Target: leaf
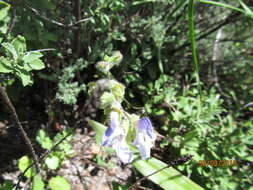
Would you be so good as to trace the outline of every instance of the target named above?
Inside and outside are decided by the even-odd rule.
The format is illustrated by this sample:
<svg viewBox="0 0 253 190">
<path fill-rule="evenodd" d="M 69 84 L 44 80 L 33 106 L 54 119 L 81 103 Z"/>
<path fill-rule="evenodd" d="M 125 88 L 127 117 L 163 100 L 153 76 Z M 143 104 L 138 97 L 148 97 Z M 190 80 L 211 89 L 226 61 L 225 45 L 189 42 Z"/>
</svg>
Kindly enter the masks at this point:
<svg viewBox="0 0 253 190">
<path fill-rule="evenodd" d="M 244 3 L 240 0 L 239 1 L 241 5 L 244 9 L 246 13 L 247 14 L 252 17 L 253 17 L 253 13 L 251 9 Z"/>
<path fill-rule="evenodd" d="M 0 57 L 0 73 L 11 73 L 13 70 L 11 64 L 9 60 L 3 57 Z"/>
<path fill-rule="evenodd" d="M 15 49 L 18 54 L 22 53 L 26 51 L 26 41 L 24 37 L 20 35 L 17 36 L 17 37 L 12 40 L 12 42 L 11 42 Z"/>
<path fill-rule="evenodd" d="M 88 124 L 92 126 L 96 132 L 96 138 L 97 144 L 100 144 L 102 140 L 102 137 L 107 127 L 100 123 L 93 120 L 89 120 L 88 123 Z"/>
<path fill-rule="evenodd" d="M 41 177 L 42 176 L 36 175 L 33 179 L 32 190 L 44 190 L 44 187 L 45 185 Z"/>
<path fill-rule="evenodd" d="M 48 168 L 51 169 L 57 169 L 59 167 L 60 163 L 59 158 L 55 156 L 51 156 L 51 157 L 46 158 L 45 162 Z"/>
<path fill-rule="evenodd" d="M 60 176 L 56 176 L 56 177 L 51 178 L 49 182 L 49 186 L 51 190 L 71 190 L 71 187 L 68 181 L 64 178 Z"/>
<path fill-rule="evenodd" d="M 169 167 L 147 178 L 149 179 L 160 186 L 166 190 L 172 190 L 170 189 L 177 190 L 202 190 L 204 189 L 197 184 L 192 181 L 188 178 L 183 175 L 175 169 L 171 167 Z M 137 170 L 145 176 L 149 175 L 157 171 L 162 168 L 166 167 L 168 165 L 154 158 L 151 158 L 147 160 L 138 160 L 133 163 L 133 164 L 137 169 Z"/>
<path fill-rule="evenodd" d="M 28 156 L 24 156 L 20 158 L 18 162 L 18 167 L 21 172 L 23 172 L 29 167 L 32 162 L 29 158 Z M 24 175 L 28 178 L 31 178 L 34 174 L 34 172 L 32 168 L 29 168 Z"/>
<path fill-rule="evenodd" d="M 34 70 L 40 70 L 45 68 L 45 66 L 42 60 L 38 59 L 34 60 L 28 64 L 30 65 L 29 66 Z"/>
<path fill-rule="evenodd" d="M 3 20 L 5 16 L 6 17 L 8 14 L 8 12 L 10 8 L 10 5 L 7 3 L 3 1 L 0 1 L 0 20 Z"/>
<path fill-rule="evenodd" d="M 37 60 L 44 55 L 37 51 L 33 51 L 31 52 L 27 52 L 22 59 L 25 63 L 29 63 L 35 60 Z"/>
<path fill-rule="evenodd" d="M 40 129 L 42 130 L 39 130 L 37 137 L 36 135 L 36 140 L 42 147 L 43 148 L 49 150 L 53 147 L 53 143 L 51 139 L 49 137 L 44 130 Z"/>
<path fill-rule="evenodd" d="M 2 45 L 7 52 L 8 54 L 8 56 L 12 56 L 12 58 L 16 61 L 18 57 L 18 55 L 13 45 L 9 43 L 2 43 Z"/>
<path fill-rule="evenodd" d="M 15 190 L 13 183 L 9 180 L 8 180 L 4 181 L 4 182 L 1 187 L 1 184 L 0 186 L 0 190 Z"/>
<path fill-rule="evenodd" d="M 20 79 L 24 87 L 25 86 L 33 84 L 33 81 L 30 73 L 25 70 L 21 69 L 23 70 L 18 70 L 20 71 L 16 72 L 16 74 Z"/>
</svg>

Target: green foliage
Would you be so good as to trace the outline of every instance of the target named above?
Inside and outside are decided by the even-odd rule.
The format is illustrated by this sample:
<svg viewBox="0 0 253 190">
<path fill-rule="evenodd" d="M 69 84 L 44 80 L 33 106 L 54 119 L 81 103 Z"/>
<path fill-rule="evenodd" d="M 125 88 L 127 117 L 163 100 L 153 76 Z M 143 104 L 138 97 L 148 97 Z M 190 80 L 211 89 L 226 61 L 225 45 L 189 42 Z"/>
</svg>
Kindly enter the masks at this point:
<svg viewBox="0 0 253 190">
<path fill-rule="evenodd" d="M 12 182 L 9 180 L 7 180 L 2 183 L 4 184 L 0 184 L 0 190 L 14 190 Z"/>
<path fill-rule="evenodd" d="M 189 190 L 204 190 L 198 185 L 190 180 L 175 169 L 170 167 L 163 170 L 153 175 L 148 178 L 149 179 L 157 184 L 163 188 L 163 189 L 168 190 L 172 188 L 176 190 L 186 189 Z M 154 158 L 149 159 L 145 161 L 146 160 L 139 160 L 134 162 L 133 164 L 137 169 L 137 170 L 145 176 L 147 176 L 161 169 L 166 167 L 168 165 Z"/>
<path fill-rule="evenodd" d="M 78 82 L 72 82 L 75 76 L 75 73 L 79 71 L 88 66 L 86 62 L 82 59 L 78 59 L 75 64 L 69 66 L 63 69 L 63 73 L 61 77 L 60 78 L 58 85 L 58 91 L 55 98 L 65 103 L 66 104 L 74 104 L 76 103 L 78 94 L 82 91 L 85 91 L 86 87 L 85 84 L 83 84 L 79 85 Z"/>
<path fill-rule="evenodd" d="M 72 135 L 70 135 L 62 142 L 59 145 L 45 160 L 45 164 L 47 167 L 48 168 L 54 170 L 59 168 L 62 162 L 65 158 L 65 157 L 70 156 L 73 154 L 72 146 L 71 143 Z M 42 146 L 42 148 L 49 150 L 57 143 L 62 139 L 68 134 L 68 131 L 66 130 L 62 131 L 62 132 L 57 134 L 54 138 L 50 138 L 48 134 L 43 130 L 42 129 L 38 131 L 38 134 L 36 138 L 37 142 Z"/>
<path fill-rule="evenodd" d="M 72 1 L 63 2 L 52 0 L 30 0 L 28 5 L 38 11 L 37 15 L 21 1 L 9 4 L 0 0 L 0 42 L 5 37 L 5 43 L 1 43 L 0 62 L 0 81 L 7 85 L 12 85 L 12 90 L 16 93 L 24 89 L 16 84 L 14 79 L 18 78 L 24 86 L 33 84 L 33 71 L 44 69 L 39 75 L 41 79 L 45 80 L 35 81 L 35 91 L 29 91 L 35 99 L 44 102 L 44 92 L 54 94 L 57 88 L 56 99 L 66 104 L 81 106 L 82 101 L 77 102 L 78 97 L 86 94 L 86 83 L 90 88 L 87 94 L 91 95 L 95 87 L 89 82 L 105 76 L 109 77 L 114 87 L 112 93 L 107 91 L 100 98 L 102 110 L 108 107 L 118 99 L 125 105 L 124 99 L 127 99 L 129 112 L 141 111 L 140 106 L 144 106 L 145 112 L 151 116 L 156 130 L 165 137 L 160 143 L 162 160 L 166 162 L 168 158 L 177 158 L 185 154 L 195 155 L 192 163 L 176 167 L 179 171 L 206 189 L 250 189 L 253 185 L 251 180 L 253 122 L 251 116 L 253 111 L 251 103 L 253 98 L 252 36 L 252 6 L 250 1 L 235 0 L 231 1 L 227 0 L 217 1 L 212 0 L 180 1 L 173 0 L 169 1 L 139 0 L 128 1 L 116 0 L 79 1 L 81 9 L 80 18 L 90 18 L 70 27 L 59 26 L 59 22 L 68 25 L 78 20 Z M 42 165 L 44 170 L 57 170 L 65 158 L 72 154 L 70 142 L 64 141 L 56 150 L 52 152 Z M 198 160 L 229 160 L 234 159 L 242 163 L 239 167 L 229 168 L 203 168 L 198 166 Z M 43 149 L 50 150 L 63 136 L 63 132 L 52 138 L 44 131 L 40 131 L 36 138 Z M 216 40 L 217 29 L 222 27 L 223 33 L 222 37 L 218 43 L 220 56 L 215 69 L 213 46 Z M 31 51 L 29 50 L 53 47 L 56 51 L 46 56 L 44 60 L 47 64 L 46 70 L 42 58 L 41 50 Z M 44 189 L 40 177 L 29 179 L 34 181 L 33 189 Z M 23 157 L 19 162 L 21 172 L 31 160 Z M 14 7 L 16 11 L 13 27 L 9 33 L 7 32 L 14 17 Z M 0 188 L 9 189 L 10 184 L 7 180 Z M 98 123 L 90 122 L 101 134 Z M 103 160 L 98 157 L 96 161 L 103 166 Z M 119 185 L 114 185 L 116 189 L 125 189 Z M 32 168 L 26 175 L 31 178 Z M 218 77 L 214 75 L 216 68 Z M 192 62 L 191 51 L 194 58 Z M 33 99 L 29 96 L 28 100 Z"/>
<path fill-rule="evenodd" d="M 52 170 L 56 170 L 60 167 L 62 162 L 67 156 L 71 156 L 73 153 L 72 147 L 70 143 L 71 139 L 72 139 L 72 135 L 70 135 L 53 151 L 51 152 L 42 164 L 44 170 L 47 171 L 48 169 Z M 41 128 L 41 131 L 40 129 L 36 138 L 37 142 L 45 149 L 50 150 L 52 149 L 54 145 L 64 138 L 68 133 L 68 131 L 61 131 L 63 132 L 57 134 L 54 138 L 50 138 L 48 134 L 43 130 Z M 34 168 L 29 168 L 24 175 L 28 178 L 32 180 L 32 190 L 44 190 L 46 185 L 44 182 L 46 178 L 44 174 L 42 179 L 42 176 L 36 175 Z M 57 177 L 50 178 L 48 186 L 53 190 L 64 189 L 69 190 L 67 189 L 71 189 L 71 187 L 67 180 L 60 176 L 55 176 Z M 19 159 L 18 166 L 20 171 L 23 172 L 31 165 L 32 161 L 28 156 L 23 156 L 23 157 Z M 8 190 L 8 188 L 6 187 L 7 189 L 2 189 L 4 190 Z M 4 187 L 7 185 L 3 186 L 5 185 L 1 186 Z"/>
<path fill-rule="evenodd" d="M 32 190 L 44 190 L 45 185 L 41 177 L 41 176 L 36 175 L 35 177 L 34 175 L 32 186 Z"/>
<path fill-rule="evenodd" d="M 8 28 L 8 23 L 10 19 L 10 17 L 8 13 L 9 13 L 10 5 L 7 3 L 3 1 L 0 1 L 0 18 L 1 22 L 0 27 L 1 25 L 0 30 L 0 41 L 4 40 L 3 39 L 3 34 L 5 34 L 7 32 Z"/>
<path fill-rule="evenodd" d="M 0 73 L 11 74 L 12 74 L 16 77 L 21 80 L 23 86 L 30 85 L 33 83 L 32 75 L 31 71 L 34 70 L 40 70 L 44 68 L 45 67 L 43 62 L 40 58 L 43 56 L 40 52 L 39 50 L 27 52 L 26 49 L 26 42 L 24 37 L 18 35 L 17 37 L 13 39 L 11 43 L 2 43 L 3 50 L 5 54 L 5 57 L 3 56 L 0 57 Z"/>
<path fill-rule="evenodd" d="M 57 176 L 52 178 L 49 180 L 49 186 L 51 190 L 57 190 L 61 189 L 62 190 L 71 190 L 71 187 L 68 181 L 62 177 L 61 176 Z"/>
<path fill-rule="evenodd" d="M 32 162 L 32 160 L 27 156 L 23 156 L 23 157 L 19 159 L 18 164 L 19 169 L 22 173 L 23 172 L 29 167 Z M 29 168 L 24 175 L 28 178 L 32 178 L 35 173 L 36 172 L 32 169 L 34 168 Z"/>
<path fill-rule="evenodd" d="M 201 187 L 183 175 L 173 168 L 169 167 L 148 178 L 149 179 L 155 183 L 159 185 L 165 189 L 171 189 L 172 186 L 174 190 L 175 189 L 202 189 Z M 157 171 L 162 168 L 168 165 L 154 158 L 150 158 L 148 161 L 137 159 L 133 164 L 139 172 L 143 174 L 145 176 Z M 106 126 L 103 125 L 98 122 L 91 120 L 89 120 L 89 124 L 95 129 L 96 133 L 96 137 L 101 143 L 102 139 L 102 136 L 106 130 Z"/>
</svg>

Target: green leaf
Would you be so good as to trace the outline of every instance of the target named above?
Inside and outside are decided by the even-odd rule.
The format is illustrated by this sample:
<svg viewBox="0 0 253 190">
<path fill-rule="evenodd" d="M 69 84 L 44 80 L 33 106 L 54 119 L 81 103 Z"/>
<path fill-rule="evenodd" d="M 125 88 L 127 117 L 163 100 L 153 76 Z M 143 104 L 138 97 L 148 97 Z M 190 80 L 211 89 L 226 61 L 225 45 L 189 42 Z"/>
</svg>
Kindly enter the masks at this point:
<svg viewBox="0 0 253 190">
<path fill-rule="evenodd" d="M 22 53 L 26 51 L 26 41 L 24 37 L 19 35 L 17 37 L 12 40 L 12 42 L 11 42 L 15 49 L 18 54 Z"/>
<path fill-rule="evenodd" d="M 10 5 L 7 3 L 3 1 L 0 1 L 0 20 L 3 20 L 8 14 L 9 8 L 10 10 Z"/>
<path fill-rule="evenodd" d="M 239 1 L 241 5 L 244 9 L 246 13 L 247 14 L 252 17 L 253 17 L 253 13 L 251 9 L 244 3 L 240 0 Z"/>
<path fill-rule="evenodd" d="M 13 183 L 9 180 L 5 180 L 7 181 L 3 181 L 5 182 L 1 185 L 0 186 L 0 190 L 15 190 Z"/>
<path fill-rule="evenodd" d="M 60 176 L 56 176 L 56 177 L 51 178 L 49 182 L 49 186 L 51 190 L 71 190 L 71 187 L 68 181 L 64 178 Z"/>
<path fill-rule="evenodd" d="M 0 57 L 0 73 L 11 73 L 13 70 L 11 64 L 9 60 L 3 57 Z"/>
<path fill-rule="evenodd" d="M 49 137 L 44 130 L 40 129 L 42 130 L 39 130 L 37 137 L 36 135 L 36 140 L 42 147 L 43 148 L 49 150 L 53 147 L 53 143 L 51 139 Z"/>
<path fill-rule="evenodd" d="M 188 178 L 183 175 L 175 169 L 171 167 L 164 169 L 157 173 L 147 178 L 149 179 L 160 186 L 166 190 L 172 190 L 170 189 L 177 190 L 202 190 L 204 189 L 197 184 L 192 181 Z M 151 158 L 147 160 L 138 160 L 133 163 L 133 164 L 137 169 L 137 170 L 145 176 L 149 175 L 167 166 L 168 165 L 154 158 Z"/>
<path fill-rule="evenodd" d="M 44 190 L 44 187 L 45 185 L 41 177 L 42 176 L 36 175 L 33 179 L 32 190 Z"/>
<path fill-rule="evenodd" d="M 35 60 L 37 60 L 44 55 L 37 51 L 33 51 L 31 52 L 27 52 L 22 59 L 25 63 L 29 63 Z"/>
<path fill-rule="evenodd" d="M 34 60 L 32 62 L 28 63 L 30 67 L 34 70 L 40 70 L 45 68 L 45 66 L 42 60 L 38 59 Z"/>
<path fill-rule="evenodd" d="M 7 52 L 8 57 L 9 56 L 13 56 L 11 57 L 16 61 L 18 57 L 18 55 L 13 45 L 9 43 L 2 43 L 2 45 Z"/>
<path fill-rule="evenodd" d="M 59 158 L 55 156 L 51 156 L 47 158 L 46 158 L 45 162 L 48 168 L 51 169 L 57 169 L 59 167 L 60 163 Z"/>
<path fill-rule="evenodd" d="M 30 73 L 25 70 L 18 70 L 20 71 L 16 72 L 16 74 L 20 79 L 24 87 L 25 86 L 33 84 L 33 81 Z"/>
<path fill-rule="evenodd" d="M 23 172 L 29 167 L 32 162 L 29 158 L 28 156 L 24 156 L 20 158 L 18 162 L 18 167 L 21 172 Z M 32 168 L 29 168 L 24 175 L 28 178 L 31 178 L 34 174 L 34 172 Z"/>
<path fill-rule="evenodd" d="M 90 126 L 91 125 L 93 127 L 96 132 L 96 140 L 98 144 L 100 144 L 102 140 L 102 137 L 107 127 L 100 123 L 93 120 L 89 120 L 88 122 Z"/>
</svg>

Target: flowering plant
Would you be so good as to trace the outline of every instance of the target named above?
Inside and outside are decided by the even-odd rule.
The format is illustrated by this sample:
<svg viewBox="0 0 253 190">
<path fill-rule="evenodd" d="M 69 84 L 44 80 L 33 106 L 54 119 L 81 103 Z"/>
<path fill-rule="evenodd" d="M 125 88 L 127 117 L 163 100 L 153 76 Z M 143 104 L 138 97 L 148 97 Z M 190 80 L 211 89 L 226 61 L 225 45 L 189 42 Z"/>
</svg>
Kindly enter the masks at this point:
<svg viewBox="0 0 253 190">
<path fill-rule="evenodd" d="M 156 138 L 151 121 L 148 117 L 141 118 L 137 115 L 128 113 L 122 108 L 121 104 L 124 98 L 125 90 L 125 86 L 115 80 L 107 78 L 109 79 L 103 79 L 104 91 L 100 98 L 100 108 L 103 109 L 108 121 L 109 126 L 103 135 L 102 140 L 102 146 L 108 146 L 112 147 L 115 151 L 120 160 L 125 164 L 132 162 L 134 158 L 134 155 L 130 148 L 131 145 L 137 147 L 140 153 L 142 159 L 146 159 L 150 157 L 150 150 L 153 145 Z M 99 70 L 103 72 L 108 76 L 113 76 L 108 72 L 112 67 L 119 64 L 122 59 L 122 55 L 118 51 L 111 57 L 106 57 L 106 69 L 100 64 L 103 62 L 98 62 L 96 66 Z M 96 83 L 92 83 L 92 87 L 91 92 L 96 89 L 96 85 L 101 85 L 101 80 Z"/>
</svg>

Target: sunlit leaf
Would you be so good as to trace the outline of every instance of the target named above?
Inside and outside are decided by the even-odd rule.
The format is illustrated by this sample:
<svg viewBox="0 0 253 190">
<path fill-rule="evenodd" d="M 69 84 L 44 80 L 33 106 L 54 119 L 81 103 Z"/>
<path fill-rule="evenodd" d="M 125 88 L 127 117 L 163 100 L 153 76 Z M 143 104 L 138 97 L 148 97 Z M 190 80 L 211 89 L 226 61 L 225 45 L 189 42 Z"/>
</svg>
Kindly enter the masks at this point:
<svg viewBox="0 0 253 190">
<path fill-rule="evenodd" d="M 71 187 L 68 181 L 64 178 L 60 176 L 56 176 L 56 177 L 51 178 L 49 182 L 49 186 L 51 190 L 71 190 Z"/>
<path fill-rule="evenodd" d="M 36 175 L 33 179 L 32 190 L 44 190 L 44 187 L 45 185 L 41 177 L 42 176 Z"/>
<path fill-rule="evenodd" d="M 167 190 L 172 190 L 170 189 L 177 190 L 202 190 L 204 189 L 183 175 L 175 169 L 171 167 L 164 169 L 157 173 L 147 178 L 149 179 L 163 188 Z M 137 169 L 137 170 L 145 176 L 147 176 L 167 166 L 168 165 L 154 158 L 151 158 L 147 160 L 138 160 L 133 163 L 133 164 Z"/>
<path fill-rule="evenodd" d="M 24 156 L 20 158 L 18 162 L 18 166 L 20 171 L 23 172 L 29 167 L 32 162 L 31 159 L 30 160 L 28 156 Z M 34 172 L 32 168 L 29 168 L 24 175 L 28 178 L 31 178 L 34 174 Z"/>
</svg>

